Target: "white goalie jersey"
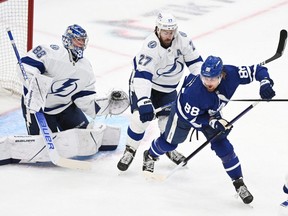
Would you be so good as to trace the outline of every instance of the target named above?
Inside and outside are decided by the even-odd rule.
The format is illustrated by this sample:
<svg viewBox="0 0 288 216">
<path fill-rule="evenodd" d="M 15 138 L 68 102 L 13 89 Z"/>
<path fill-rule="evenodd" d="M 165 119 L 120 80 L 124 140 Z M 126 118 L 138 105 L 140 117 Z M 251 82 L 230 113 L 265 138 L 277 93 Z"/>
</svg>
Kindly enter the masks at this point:
<svg viewBox="0 0 288 216">
<path fill-rule="evenodd" d="M 168 93 L 175 90 L 183 75 L 185 66 L 189 67 L 189 71 L 195 75 L 199 73 L 202 63 L 202 59 L 193 44 L 191 38 L 190 40 L 184 32 L 177 32 L 171 46 L 166 49 L 161 46 L 160 42 L 155 33 L 153 33 L 149 36 L 145 40 L 141 50 L 135 57 L 133 61 L 133 71 L 130 84 L 131 90 L 135 92 L 138 98 L 145 97 L 150 97 L 151 89 L 154 89 L 158 91 Z"/>
<path fill-rule="evenodd" d="M 45 113 L 50 114 L 58 114 L 67 108 L 73 102 L 88 115 L 95 118 L 96 113 L 94 100 L 96 96 L 95 85 L 95 76 L 90 62 L 85 57 L 74 63 L 70 59 L 68 51 L 62 46 L 54 45 L 46 46 L 48 45 L 41 45 L 28 52 L 26 57 L 22 58 L 22 62 L 29 78 L 31 78 L 33 74 L 38 73 L 48 77 L 52 78 L 52 83 L 47 95 L 44 110 Z M 20 69 L 18 73 L 21 73 Z"/>
</svg>

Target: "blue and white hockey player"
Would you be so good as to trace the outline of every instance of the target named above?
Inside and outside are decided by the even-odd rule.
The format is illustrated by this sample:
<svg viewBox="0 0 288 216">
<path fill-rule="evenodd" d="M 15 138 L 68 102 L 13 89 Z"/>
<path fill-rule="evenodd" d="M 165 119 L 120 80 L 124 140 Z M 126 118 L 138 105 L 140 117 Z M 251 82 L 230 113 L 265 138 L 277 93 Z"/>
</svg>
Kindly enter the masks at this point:
<svg viewBox="0 0 288 216">
<path fill-rule="evenodd" d="M 88 37 L 86 31 L 80 26 L 75 24 L 68 26 L 62 38 L 63 46 L 54 45 L 40 45 L 28 52 L 26 56 L 21 59 L 29 80 L 28 86 L 24 80 L 24 93 L 22 99 L 22 107 L 23 115 L 26 121 L 27 125 L 28 134 L 33 135 L 39 134 L 39 129 L 34 115 L 29 112 L 34 111 L 38 111 L 42 109 L 48 124 L 52 132 L 56 132 L 74 128 L 86 128 L 89 123 L 85 115 L 86 114 L 94 119 L 98 115 L 102 114 L 105 115 L 111 112 L 110 106 L 112 101 L 122 102 L 126 103 L 128 100 L 117 100 L 122 98 L 125 93 L 121 91 L 112 92 L 108 97 L 97 96 L 95 88 L 95 75 L 90 62 L 83 54 L 88 42 Z M 23 78 L 20 70 L 18 68 L 21 77 Z M 128 107 L 125 103 L 124 110 Z"/>
<path fill-rule="evenodd" d="M 133 59 L 133 68 L 129 83 L 130 87 L 129 90 L 131 110 L 132 114 L 127 132 L 127 139 L 126 148 L 123 155 L 117 165 L 119 170 L 124 171 L 128 169 L 133 159 L 148 126 L 151 121 L 156 117 L 158 118 L 158 124 L 161 134 L 164 131 L 170 110 L 169 108 L 155 114 L 155 109 L 174 101 L 177 95 L 176 89 L 184 72 L 185 65 L 189 69 L 190 73 L 199 74 L 203 60 L 195 48 L 191 39 L 185 33 L 178 31 L 178 26 L 175 18 L 170 12 L 160 12 L 157 17 L 155 30 L 146 38 L 140 51 Z M 184 157 L 175 150 L 166 154 L 174 163 L 180 163 Z"/>
<path fill-rule="evenodd" d="M 243 181 L 243 177 L 240 162 L 237 155 L 234 151 L 233 147 L 227 137 L 232 128 L 225 119 L 223 119 L 220 112 L 232 97 L 239 85 L 247 84 L 255 80 L 260 81 L 260 95 L 262 99 L 270 99 L 274 97 L 275 93 L 273 89 L 273 82 L 268 73 L 267 68 L 258 65 L 252 66 L 244 66 L 238 67 L 231 65 L 223 65 L 221 58 L 213 56 L 209 56 L 204 62 L 202 66 L 200 75 L 187 77 L 175 103 L 172 106 L 170 115 L 164 132 L 156 139 L 154 139 L 149 149 L 144 152 L 143 171 L 154 172 L 154 162 L 162 155 L 169 151 L 176 149 L 179 144 L 185 141 L 191 128 L 195 128 L 198 131 L 202 132 L 205 136 L 208 139 L 217 133 L 222 132 L 218 137 L 211 141 L 211 148 L 221 160 L 225 170 L 233 182 L 236 190 L 243 202 L 247 204 L 252 202 L 253 198 Z"/>
<path fill-rule="evenodd" d="M 88 37 L 86 31 L 80 26 L 76 24 L 68 26 L 62 37 L 63 46 L 53 45 L 40 45 L 31 50 L 21 60 L 24 68 L 27 74 L 28 80 L 24 80 L 21 70 L 17 66 L 19 75 L 23 81 L 24 89 L 21 103 L 23 115 L 26 122 L 27 131 L 29 135 L 39 135 L 39 128 L 37 122 L 33 113 L 40 111 L 44 113 L 46 119 L 50 130 L 54 133 L 78 128 L 83 129 L 87 128 L 89 122 L 86 116 L 87 115 L 94 119 L 96 115 L 119 114 L 125 111 L 129 105 L 128 97 L 126 93 L 120 90 L 110 92 L 110 94 L 103 97 L 96 94 L 95 85 L 95 76 L 90 61 L 82 55 L 88 43 Z M 0 155 L 0 161 L 10 155 Z M 79 143 L 75 143 L 74 147 L 77 148 Z M 103 126 L 101 132 L 103 136 Z"/>
</svg>

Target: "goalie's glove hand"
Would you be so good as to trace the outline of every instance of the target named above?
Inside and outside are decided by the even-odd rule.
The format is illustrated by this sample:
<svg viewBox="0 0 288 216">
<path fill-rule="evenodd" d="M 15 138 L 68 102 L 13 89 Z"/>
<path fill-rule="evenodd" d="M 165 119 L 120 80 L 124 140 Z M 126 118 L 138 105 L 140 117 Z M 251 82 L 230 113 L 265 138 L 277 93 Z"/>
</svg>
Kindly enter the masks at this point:
<svg viewBox="0 0 288 216">
<path fill-rule="evenodd" d="M 129 106 L 130 105 L 128 96 L 124 91 L 120 90 L 113 90 L 110 95 L 109 105 L 110 103 L 109 110 L 109 114 L 114 115 L 118 115 L 124 112 Z"/>
<path fill-rule="evenodd" d="M 115 90 L 111 92 L 111 100 L 122 100 L 126 98 L 127 98 L 126 94 L 124 94 L 126 93 L 120 90 Z"/>
<path fill-rule="evenodd" d="M 150 99 L 146 97 L 142 98 L 137 102 L 137 103 L 139 111 L 141 123 L 142 121 L 143 123 L 148 121 L 152 121 L 153 120 L 155 115 L 154 112 L 154 108 Z"/>
<path fill-rule="evenodd" d="M 268 78 L 264 78 L 266 79 L 261 80 L 260 85 L 260 95 L 262 99 L 270 100 L 271 99 L 275 96 L 275 92 L 272 87 L 273 87 L 274 83 L 272 79 Z"/>
<path fill-rule="evenodd" d="M 221 131 L 226 134 L 228 135 L 233 127 L 232 125 L 228 125 L 229 123 L 228 121 L 222 118 L 219 119 L 213 118 L 209 121 L 209 124 L 212 128 L 216 130 Z"/>
</svg>

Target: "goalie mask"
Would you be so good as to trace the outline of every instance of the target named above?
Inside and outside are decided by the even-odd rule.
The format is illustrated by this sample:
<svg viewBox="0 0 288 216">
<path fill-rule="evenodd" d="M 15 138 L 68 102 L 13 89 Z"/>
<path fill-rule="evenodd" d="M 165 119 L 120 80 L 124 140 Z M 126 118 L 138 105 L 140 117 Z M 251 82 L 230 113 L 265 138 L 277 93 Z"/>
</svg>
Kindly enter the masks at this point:
<svg viewBox="0 0 288 216">
<path fill-rule="evenodd" d="M 62 37 L 62 42 L 65 48 L 71 52 L 76 61 L 82 58 L 83 58 L 83 53 L 85 48 L 86 48 L 88 41 L 88 37 L 86 31 L 80 26 L 76 24 L 70 26 L 68 26 L 65 32 Z"/>
</svg>

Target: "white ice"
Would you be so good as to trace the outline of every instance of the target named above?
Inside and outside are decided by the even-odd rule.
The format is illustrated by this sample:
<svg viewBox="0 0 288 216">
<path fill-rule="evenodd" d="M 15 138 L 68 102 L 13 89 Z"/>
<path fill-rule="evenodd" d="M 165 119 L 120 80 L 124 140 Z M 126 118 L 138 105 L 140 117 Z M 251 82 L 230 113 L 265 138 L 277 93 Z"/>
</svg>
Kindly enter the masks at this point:
<svg viewBox="0 0 288 216">
<path fill-rule="evenodd" d="M 121 173 L 117 170 L 116 165 L 124 150 L 126 131 L 130 114 L 128 110 L 120 117 L 98 120 L 122 127 L 121 141 L 116 151 L 101 153 L 90 159 L 93 163 L 93 170 L 88 172 L 63 169 L 52 165 L 7 165 L 0 167 L 0 215 L 20 216 L 77 215 L 93 216 L 97 215 L 110 216 L 114 215 L 123 216 L 175 216 L 267 216 L 278 215 L 279 205 L 287 198 L 282 190 L 285 175 L 288 170 L 288 145 L 287 140 L 288 102 L 267 102 L 259 104 L 237 122 L 229 136 L 241 162 L 246 184 L 255 197 L 251 206 L 246 205 L 234 197 L 235 191 L 219 160 L 208 146 L 191 159 L 186 167 L 179 170 L 164 182 L 146 180 L 142 174 L 142 155 L 144 150 L 149 148 L 151 141 L 158 136 L 156 121 L 150 125 L 133 163 L 127 172 Z M 189 34 L 204 59 L 211 54 L 221 56 L 225 64 L 250 65 L 261 62 L 275 53 L 280 30 L 288 28 L 288 0 L 201 0 L 165 0 L 112 0 L 102 1 L 84 0 L 80 1 L 70 0 L 35 0 L 34 33 L 34 45 L 45 43 L 61 43 L 61 36 L 67 26 L 76 23 L 82 25 L 89 33 L 89 44 L 85 54 L 92 62 L 97 80 L 97 88 L 99 92 L 105 92 L 112 88 L 121 88 L 128 92 L 128 81 L 131 69 L 131 61 L 142 45 L 142 40 L 153 30 L 155 23 L 155 12 L 163 8 L 173 11 L 179 22 L 179 29 Z M 0 136 L 26 134 L 18 100 L 8 99 L 1 95 Z M 276 98 L 288 98 L 287 75 L 288 56 L 286 52 L 281 58 L 267 65 L 271 76 L 275 83 Z M 259 82 L 246 86 L 241 86 L 233 97 L 236 99 L 259 98 Z M 224 110 L 224 116 L 230 120 L 249 106 L 250 102 L 230 102 Z M 164 155 L 156 164 L 155 174 L 168 175 L 175 166 Z M 206 140 L 200 135 L 200 140 L 193 139 L 192 143 L 187 141 L 177 148 L 187 156 Z"/>
</svg>

